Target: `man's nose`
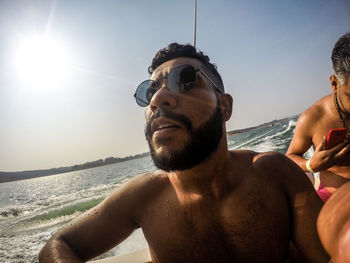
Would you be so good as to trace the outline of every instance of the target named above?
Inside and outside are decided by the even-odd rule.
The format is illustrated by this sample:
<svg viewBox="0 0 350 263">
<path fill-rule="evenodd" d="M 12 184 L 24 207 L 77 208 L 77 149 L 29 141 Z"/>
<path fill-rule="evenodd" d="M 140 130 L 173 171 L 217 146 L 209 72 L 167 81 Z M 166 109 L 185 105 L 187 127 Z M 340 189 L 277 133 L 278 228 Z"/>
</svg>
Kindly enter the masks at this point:
<svg viewBox="0 0 350 263">
<path fill-rule="evenodd" d="M 166 81 L 165 80 L 155 94 L 154 94 L 150 102 L 150 108 L 152 112 L 154 112 L 159 109 L 164 108 L 174 108 L 176 105 L 176 100 L 174 92 L 168 89 L 166 85 Z"/>
</svg>

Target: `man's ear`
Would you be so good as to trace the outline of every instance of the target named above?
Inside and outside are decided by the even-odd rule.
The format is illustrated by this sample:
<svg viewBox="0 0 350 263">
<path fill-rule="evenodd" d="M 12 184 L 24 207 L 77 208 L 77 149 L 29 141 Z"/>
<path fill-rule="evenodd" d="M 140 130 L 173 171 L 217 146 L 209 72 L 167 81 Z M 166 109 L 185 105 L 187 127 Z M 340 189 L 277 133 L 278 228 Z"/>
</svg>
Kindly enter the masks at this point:
<svg viewBox="0 0 350 263">
<path fill-rule="evenodd" d="M 330 82 L 332 89 L 334 93 L 338 91 L 339 84 L 338 80 L 335 75 L 331 75 L 330 78 Z"/>
<path fill-rule="evenodd" d="M 225 122 L 229 120 L 232 114 L 233 100 L 231 95 L 229 94 L 225 94 L 221 96 L 220 95 L 221 109 L 222 115 Z"/>
</svg>

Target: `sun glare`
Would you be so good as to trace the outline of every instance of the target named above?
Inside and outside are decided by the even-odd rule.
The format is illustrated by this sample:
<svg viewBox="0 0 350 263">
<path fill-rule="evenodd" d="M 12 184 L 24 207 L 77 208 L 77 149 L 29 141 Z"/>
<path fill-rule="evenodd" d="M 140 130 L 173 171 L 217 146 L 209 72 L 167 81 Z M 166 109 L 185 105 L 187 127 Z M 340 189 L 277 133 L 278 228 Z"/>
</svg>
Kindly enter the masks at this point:
<svg viewBox="0 0 350 263">
<path fill-rule="evenodd" d="M 64 79 L 69 68 L 70 62 L 67 53 L 59 43 L 47 37 L 40 37 L 39 36 L 26 38 L 21 40 L 17 49 L 15 58 L 16 68 L 20 78 L 27 84 L 33 84 L 33 86 L 43 88 L 48 88 L 54 84 Z"/>
</svg>

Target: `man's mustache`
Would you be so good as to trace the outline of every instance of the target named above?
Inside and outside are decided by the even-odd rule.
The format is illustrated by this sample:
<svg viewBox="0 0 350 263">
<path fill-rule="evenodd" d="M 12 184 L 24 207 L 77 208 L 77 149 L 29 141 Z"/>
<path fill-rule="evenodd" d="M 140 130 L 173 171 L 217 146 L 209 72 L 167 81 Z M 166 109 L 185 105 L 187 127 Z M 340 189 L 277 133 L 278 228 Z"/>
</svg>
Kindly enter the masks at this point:
<svg viewBox="0 0 350 263">
<path fill-rule="evenodd" d="M 162 110 L 159 110 L 151 116 L 151 117 L 146 124 L 145 131 L 146 136 L 150 139 L 153 134 L 153 133 L 151 129 L 152 123 L 154 120 L 160 117 L 165 117 L 169 119 L 173 120 L 185 126 L 185 127 L 188 131 L 192 131 L 192 122 L 186 116 L 169 111 L 165 109 L 160 109 Z"/>
</svg>

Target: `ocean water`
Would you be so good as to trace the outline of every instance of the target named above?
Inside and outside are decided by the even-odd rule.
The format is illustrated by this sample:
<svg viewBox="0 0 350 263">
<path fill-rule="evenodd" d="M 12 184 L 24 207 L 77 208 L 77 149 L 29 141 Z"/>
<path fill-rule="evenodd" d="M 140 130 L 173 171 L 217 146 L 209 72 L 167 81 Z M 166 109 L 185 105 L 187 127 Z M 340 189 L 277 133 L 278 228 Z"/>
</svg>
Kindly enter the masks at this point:
<svg viewBox="0 0 350 263">
<path fill-rule="evenodd" d="M 0 184 L 0 263 L 17 263 L 38 262 L 38 253 L 50 236 L 65 224 L 88 209 L 96 205 L 121 184 L 127 180 L 139 174 L 156 170 L 150 156 L 86 170 L 37 178 Z M 242 133 L 234 135 L 228 138 L 229 149 L 247 149 L 260 152 L 273 151 L 285 153 L 292 138 L 297 117 L 278 121 L 272 125 L 258 128 Z M 148 247 L 141 230 L 137 230 L 123 243 L 100 257 L 105 257 L 123 254 Z"/>
</svg>

